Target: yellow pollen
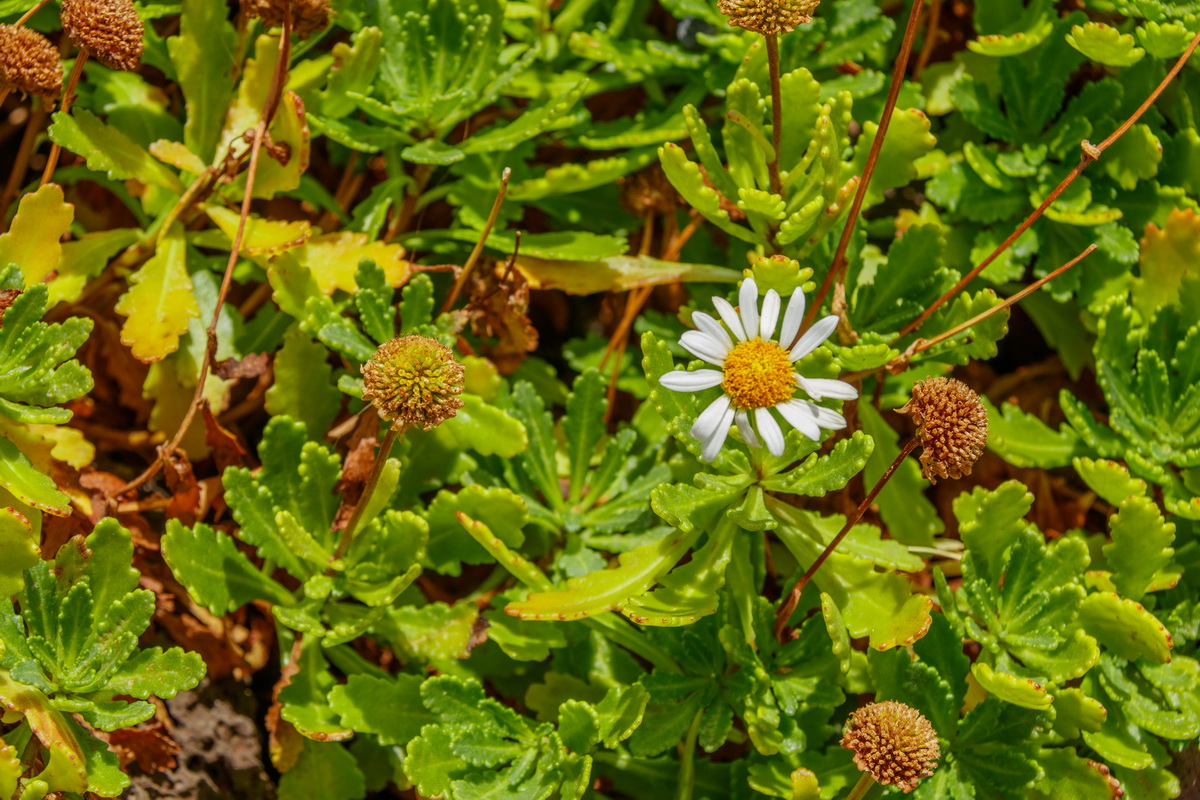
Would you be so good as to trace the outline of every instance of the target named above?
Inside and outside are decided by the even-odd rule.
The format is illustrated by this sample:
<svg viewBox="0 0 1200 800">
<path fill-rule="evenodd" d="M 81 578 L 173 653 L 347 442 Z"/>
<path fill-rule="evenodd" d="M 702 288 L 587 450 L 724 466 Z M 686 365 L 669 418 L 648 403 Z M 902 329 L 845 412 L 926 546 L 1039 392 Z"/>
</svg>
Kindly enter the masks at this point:
<svg viewBox="0 0 1200 800">
<path fill-rule="evenodd" d="M 734 407 L 741 409 L 752 409 L 772 407 L 793 397 L 796 387 L 793 369 L 786 350 L 777 343 L 756 338 L 749 341 L 737 343 L 725 358 L 723 390 L 730 398 Z"/>
</svg>

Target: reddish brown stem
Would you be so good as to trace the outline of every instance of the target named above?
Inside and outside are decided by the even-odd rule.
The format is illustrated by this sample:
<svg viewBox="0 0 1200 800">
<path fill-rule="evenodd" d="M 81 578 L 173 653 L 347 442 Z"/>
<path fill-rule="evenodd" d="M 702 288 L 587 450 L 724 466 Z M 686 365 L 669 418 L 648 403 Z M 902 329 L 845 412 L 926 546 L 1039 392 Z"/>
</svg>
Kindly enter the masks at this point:
<svg viewBox="0 0 1200 800">
<path fill-rule="evenodd" d="M 774 157 L 768 165 L 771 193 L 778 195 L 782 195 L 782 182 L 780 172 L 780 163 L 782 132 L 782 106 L 780 82 L 780 66 L 779 59 L 778 38 L 777 34 L 764 34 L 766 43 L 770 85 L 772 97 L 772 108 L 773 126 L 772 135 L 774 151 Z"/>
<path fill-rule="evenodd" d="M 1108 137 L 1096 146 L 1085 140 L 1082 144 L 1082 154 L 1080 162 L 1021 224 L 1018 228 L 978 265 L 969 272 L 952 288 L 901 330 L 897 338 L 901 338 L 917 330 L 940 307 L 959 293 L 985 269 L 1013 244 L 1079 176 L 1139 120 L 1180 72 L 1200 43 L 1199 32 L 1167 75 L 1134 113 Z"/>
<path fill-rule="evenodd" d="M 913 79 L 916 80 L 929 62 L 938 37 L 943 0 L 932 0 L 924 41 L 913 70 Z"/>
<path fill-rule="evenodd" d="M 0 230 L 6 230 L 7 209 L 17 194 L 27 171 L 30 159 L 35 148 L 38 134 L 47 115 L 46 101 L 36 97 L 14 160 L 3 193 L 0 197 Z"/>
<path fill-rule="evenodd" d="M 896 60 L 888 95 L 874 139 L 870 148 L 861 178 L 829 271 L 812 301 L 804 322 L 806 328 L 811 325 L 835 281 L 841 289 L 838 294 L 844 299 L 844 282 L 846 262 L 845 254 L 857 223 L 865 197 L 889 127 L 913 47 L 924 0 L 914 0 L 900 50 Z M 842 315 L 845 309 L 834 307 L 833 312 Z"/>
<path fill-rule="evenodd" d="M 86 52 L 80 51 L 77 56 L 63 93 L 60 112 L 67 115 L 74 100 L 74 94 L 88 56 Z M 41 180 L 42 187 L 51 181 L 61 153 L 61 147 L 57 143 L 53 143 Z"/>
<path fill-rule="evenodd" d="M 909 440 L 846 522 L 843 527 L 796 583 L 786 599 L 778 609 L 774 629 L 777 640 L 784 644 L 787 623 L 795 609 L 804 590 L 815 574 L 872 504 L 879 493 L 887 483 L 901 463 L 919 444 L 919 439 L 914 437 Z"/>
<path fill-rule="evenodd" d="M 505 168 L 501 177 L 501 183 L 488 219 L 471 254 L 454 284 L 441 310 L 444 313 L 450 309 L 457 300 L 465 286 L 471 272 L 480 258 L 483 249 L 497 219 L 505 198 L 511 174 L 511 169 Z"/>
<path fill-rule="evenodd" d="M 40 2 L 20 17 L 14 24 L 15 27 L 23 26 L 30 18 L 48 4 L 51 0 L 40 0 Z"/>
</svg>

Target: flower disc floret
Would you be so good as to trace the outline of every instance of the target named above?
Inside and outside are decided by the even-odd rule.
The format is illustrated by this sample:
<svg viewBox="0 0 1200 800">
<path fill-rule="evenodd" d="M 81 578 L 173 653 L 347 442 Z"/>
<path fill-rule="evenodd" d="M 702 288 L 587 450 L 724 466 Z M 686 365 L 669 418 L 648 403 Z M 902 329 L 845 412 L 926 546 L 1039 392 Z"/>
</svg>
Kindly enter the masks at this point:
<svg viewBox="0 0 1200 800">
<path fill-rule="evenodd" d="M 127 71 L 135 70 L 139 66 L 144 47 L 144 25 L 131 0 L 63 0 L 60 13 L 63 30 L 75 46 L 110 68 Z"/>
<path fill-rule="evenodd" d="M 869 773 L 878 783 L 897 787 L 906 793 L 913 791 L 922 779 L 934 773 L 940 753 L 936 732 L 928 720 L 915 709 L 897 701 L 886 701 L 867 705 L 857 710 L 847 722 L 841 745 L 852 752 L 855 764 L 861 771 Z"/>
<path fill-rule="evenodd" d="M 0 94 L 14 89 L 27 93 L 49 98 L 55 97 L 61 90 L 63 73 L 57 48 L 41 34 L 27 28 L 0 24 Z"/>
<path fill-rule="evenodd" d="M 453 416 L 465 404 L 459 397 L 464 387 L 464 368 L 448 347 L 428 337 L 413 335 L 393 339 L 380 347 L 363 368 L 365 390 L 362 398 L 375 406 L 381 418 L 408 426 L 418 426 L 425 430 L 430 430 Z"/>
<path fill-rule="evenodd" d="M 969 475 L 986 447 L 988 428 L 987 412 L 978 395 L 965 384 L 955 378 L 936 377 L 921 381 L 914 385 L 909 402 L 898 412 L 911 415 L 917 425 L 917 432 L 922 448 L 921 459 L 923 477 L 935 483 L 940 478 L 961 478 Z"/>
<path fill-rule="evenodd" d="M 736 344 L 725 358 L 723 389 L 730 398 L 733 406 L 739 409 L 753 409 L 773 407 L 792 398 L 797 387 L 788 351 L 777 343 L 757 338 Z"/>
<path fill-rule="evenodd" d="M 812 21 L 812 15 L 821 0 L 718 0 L 718 10 L 728 17 L 730 25 L 766 35 L 780 34 L 791 32 L 798 26 Z"/>
<path fill-rule="evenodd" d="M 749 447 L 765 446 L 772 455 L 782 456 L 785 445 L 784 435 L 775 414 L 813 441 L 821 441 L 821 429 L 838 430 L 847 426 L 843 416 L 816 403 L 825 399 L 850 400 L 858 397 L 857 389 L 844 381 L 803 377 L 793 365 L 814 351 L 833 333 L 839 318 L 831 315 L 816 322 L 797 339 L 806 308 L 802 290 L 792 292 L 776 337 L 783 300 L 775 290 L 768 290 L 760 305 L 757 284 L 748 277 L 739 288 L 739 306 L 736 310 L 724 297 L 711 298 L 721 321 L 701 311 L 692 316 L 696 329 L 683 333 L 679 344 L 698 358 L 720 369 L 678 370 L 662 375 L 659 383 L 670 391 L 695 392 L 721 387 L 722 393 L 698 415 L 690 431 L 701 444 L 701 459 L 712 462 L 716 457 L 734 424 Z M 795 396 L 798 389 L 809 396 L 808 400 Z"/>
</svg>

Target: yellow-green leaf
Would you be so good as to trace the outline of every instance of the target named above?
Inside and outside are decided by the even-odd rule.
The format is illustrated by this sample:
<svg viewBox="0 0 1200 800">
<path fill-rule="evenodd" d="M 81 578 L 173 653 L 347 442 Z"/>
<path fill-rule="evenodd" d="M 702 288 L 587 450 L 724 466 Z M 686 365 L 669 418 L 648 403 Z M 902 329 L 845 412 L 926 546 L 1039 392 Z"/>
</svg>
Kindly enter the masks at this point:
<svg viewBox="0 0 1200 800">
<path fill-rule="evenodd" d="M 972 674 L 980 685 L 993 695 L 1004 701 L 1027 708 L 1036 709 L 1049 708 L 1055 699 L 1041 685 L 1031 679 L 1019 677 L 1006 672 L 995 672 L 986 662 L 976 662 L 971 669 Z"/>
<path fill-rule="evenodd" d="M 252 215 L 247 220 L 241 244 L 241 252 L 249 256 L 271 256 L 305 244 L 312 234 L 312 227 L 308 222 L 302 221 L 289 222 L 268 220 Z M 236 236 L 240 216 L 239 213 L 223 207 L 212 206 L 205 209 L 209 217 L 228 238 L 231 243 Z"/>
<path fill-rule="evenodd" d="M 23 196 L 8 233 L 0 236 L 0 267 L 12 263 L 19 266 L 28 286 L 39 283 L 58 266 L 62 252 L 60 241 L 73 220 L 74 205 L 64 202 L 63 188 L 53 183 L 48 183 L 34 192 Z"/>
<path fill-rule="evenodd" d="M 137 272 L 130 276 L 131 288 L 117 302 L 115 310 L 128 318 L 121 330 L 122 343 L 130 347 L 134 356 L 145 363 L 159 361 L 177 349 L 180 336 L 187 331 L 189 319 L 200 314 L 186 265 L 186 247 L 182 227 L 176 223 L 160 241 L 155 255 Z"/>
<path fill-rule="evenodd" d="M 1139 603 L 1121 598 L 1115 594 L 1105 592 L 1090 594 L 1085 600 L 1080 613 L 1080 622 L 1086 630 L 1119 657 L 1131 660 L 1144 656 L 1151 660 L 1165 663 L 1170 661 L 1170 652 L 1173 646 L 1172 638 L 1160 621 Z"/>
<path fill-rule="evenodd" d="M 326 296 L 338 289 L 352 294 L 357 293 L 358 288 L 355 276 L 361 259 L 371 259 L 383 270 L 386 280 L 393 288 L 405 284 L 411 274 L 410 264 L 403 258 L 405 250 L 399 245 L 373 241 L 366 233 L 340 232 L 315 237 L 309 240 L 305 249 L 299 256 L 301 263 L 310 270 L 320 289 Z"/>
</svg>

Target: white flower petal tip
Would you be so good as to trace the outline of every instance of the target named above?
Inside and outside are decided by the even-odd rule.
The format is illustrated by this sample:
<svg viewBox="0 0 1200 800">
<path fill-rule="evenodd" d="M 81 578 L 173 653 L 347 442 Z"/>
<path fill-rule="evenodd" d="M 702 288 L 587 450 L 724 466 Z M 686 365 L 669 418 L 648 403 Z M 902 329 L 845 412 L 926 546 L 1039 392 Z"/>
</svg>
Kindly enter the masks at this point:
<svg viewBox="0 0 1200 800">
<path fill-rule="evenodd" d="M 785 446 L 784 434 L 768 408 L 760 408 L 755 410 L 755 421 L 760 435 L 765 442 L 767 448 L 771 455 L 777 457 L 782 456 Z"/>
<path fill-rule="evenodd" d="M 847 401 L 856 399 L 860 396 L 857 388 L 847 382 L 833 379 L 804 378 L 797 374 L 796 379 L 797 385 L 814 400 L 819 401 L 825 399 L 835 399 Z"/>
<path fill-rule="evenodd" d="M 800 329 L 806 308 L 806 299 L 802 290 L 798 289 L 792 293 L 785 312 L 779 341 L 784 348 L 790 347 Z"/>
<path fill-rule="evenodd" d="M 763 302 L 760 316 L 759 335 L 763 340 L 771 340 L 775 332 L 781 305 L 781 298 L 775 290 L 771 289 L 767 293 Z"/>
<path fill-rule="evenodd" d="M 710 463 L 715 460 L 725 442 L 734 419 L 734 410 L 730 407 L 726 407 L 716 424 L 715 428 L 708 437 L 700 439 L 702 446 L 701 459 Z"/>
<path fill-rule="evenodd" d="M 838 325 L 839 319 L 836 315 L 830 315 L 816 322 L 803 335 L 790 352 L 789 358 L 794 362 L 810 354 L 830 337 Z"/>
<path fill-rule="evenodd" d="M 758 288 L 753 278 L 746 278 L 739 289 L 739 312 L 748 338 L 754 338 L 759 333 Z"/>
<path fill-rule="evenodd" d="M 730 330 L 738 341 L 746 341 L 747 337 L 737 312 L 730 303 L 721 297 L 712 297 L 713 304 L 722 320 Z"/>
<path fill-rule="evenodd" d="M 711 364 L 718 366 L 723 365 L 724 361 L 730 350 L 722 341 L 702 331 L 692 330 L 684 333 L 680 339 L 680 345 L 698 358 Z"/>
<path fill-rule="evenodd" d="M 689 372 L 678 370 L 664 374 L 659 381 L 662 386 L 673 391 L 684 392 L 694 392 L 701 391 L 719 386 L 724 380 L 723 372 L 716 370 L 701 369 Z"/>
<path fill-rule="evenodd" d="M 720 421 L 727 410 L 732 416 L 731 403 L 727 396 L 721 395 L 706 407 L 697 418 L 693 424 L 690 433 L 697 439 L 704 442 L 712 438 L 720 426 Z M 726 433 L 730 423 L 726 422 L 724 428 Z M 722 433 L 722 442 L 726 435 Z"/>
<path fill-rule="evenodd" d="M 723 343 L 726 347 L 731 349 L 733 345 L 733 341 L 730 335 L 720 323 L 709 314 L 702 312 L 694 312 L 692 318 L 693 322 L 698 330 L 708 334 Z"/>
</svg>

